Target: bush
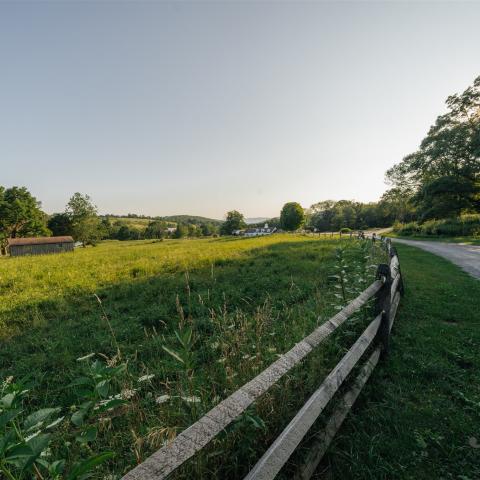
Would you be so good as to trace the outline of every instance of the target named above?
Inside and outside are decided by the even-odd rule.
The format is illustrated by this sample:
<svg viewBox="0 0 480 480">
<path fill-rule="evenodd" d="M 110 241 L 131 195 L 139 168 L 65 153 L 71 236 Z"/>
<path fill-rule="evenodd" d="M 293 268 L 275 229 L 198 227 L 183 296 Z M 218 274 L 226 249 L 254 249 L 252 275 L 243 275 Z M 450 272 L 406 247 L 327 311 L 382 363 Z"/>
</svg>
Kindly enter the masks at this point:
<svg viewBox="0 0 480 480">
<path fill-rule="evenodd" d="M 342 234 L 349 234 L 352 230 L 350 228 L 346 227 L 342 228 L 340 230 L 341 235 Z"/>
<path fill-rule="evenodd" d="M 427 236 L 480 236 L 480 214 L 470 214 L 454 218 L 438 220 L 430 220 L 423 223 L 413 222 L 402 224 L 397 222 L 393 228 L 393 232 L 406 236 L 414 235 Z"/>
</svg>

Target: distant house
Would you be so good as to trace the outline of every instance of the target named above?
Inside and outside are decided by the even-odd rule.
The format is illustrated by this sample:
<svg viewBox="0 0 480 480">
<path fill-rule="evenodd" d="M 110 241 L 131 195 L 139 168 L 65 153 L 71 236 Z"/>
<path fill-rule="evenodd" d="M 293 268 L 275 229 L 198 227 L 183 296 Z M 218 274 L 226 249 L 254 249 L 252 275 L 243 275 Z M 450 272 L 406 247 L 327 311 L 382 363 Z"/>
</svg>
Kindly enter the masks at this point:
<svg viewBox="0 0 480 480">
<path fill-rule="evenodd" d="M 177 229 L 177 227 L 167 227 L 167 232 L 170 234 L 175 233 L 175 232 Z"/>
<path fill-rule="evenodd" d="M 269 227 L 266 223 L 263 228 L 248 228 L 239 234 L 248 237 L 263 236 L 273 234 L 277 229 L 273 227 Z"/>
<path fill-rule="evenodd" d="M 59 236 L 55 237 L 44 237 L 22 238 L 9 238 L 7 241 L 7 245 L 10 256 L 37 255 L 73 251 L 74 247 L 74 239 L 70 236 Z"/>
</svg>

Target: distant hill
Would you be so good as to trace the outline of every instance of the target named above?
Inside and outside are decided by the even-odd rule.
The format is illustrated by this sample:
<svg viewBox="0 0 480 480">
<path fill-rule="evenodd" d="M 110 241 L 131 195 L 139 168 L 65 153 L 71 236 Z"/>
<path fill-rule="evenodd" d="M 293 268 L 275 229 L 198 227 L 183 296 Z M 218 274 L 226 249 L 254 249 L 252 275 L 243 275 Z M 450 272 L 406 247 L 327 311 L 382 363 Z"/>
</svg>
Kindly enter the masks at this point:
<svg viewBox="0 0 480 480">
<path fill-rule="evenodd" d="M 247 218 L 245 219 L 245 223 L 250 225 L 251 224 L 263 223 L 267 221 L 269 219 L 266 217 L 255 217 L 251 218 Z"/>
<path fill-rule="evenodd" d="M 161 217 L 161 219 L 169 222 L 182 223 L 187 223 L 196 224 L 209 223 L 219 225 L 224 221 L 200 216 L 188 215 L 173 215 L 171 216 L 167 216 Z"/>
<path fill-rule="evenodd" d="M 156 216 L 157 217 L 133 214 L 123 215 L 104 214 L 106 215 L 101 215 L 101 218 L 109 218 L 112 223 L 119 222 L 132 228 L 140 229 L 144 229 L 151 221 L 160 220 L 167 222 L 170 226 L 174 226 L 178 223 L 188 223 L 198 225 L 207 223 L 219 226 L 223 223 L 223 221 L 200 216 L 188 215 Z"/>
</svg>

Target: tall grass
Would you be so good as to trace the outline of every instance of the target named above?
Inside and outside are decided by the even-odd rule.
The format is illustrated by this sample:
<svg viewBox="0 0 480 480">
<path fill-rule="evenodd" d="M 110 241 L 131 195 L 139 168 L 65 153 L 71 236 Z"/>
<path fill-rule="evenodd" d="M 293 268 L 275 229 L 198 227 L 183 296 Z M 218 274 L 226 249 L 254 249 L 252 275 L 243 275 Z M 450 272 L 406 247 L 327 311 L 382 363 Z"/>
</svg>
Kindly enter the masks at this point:
<svg viewBox="0 0 480 480">
<path fill-rule="evenodd" d="M 372 281 L 381 253 L 367 242 L 335 239 L 321 240 L 307 236 L 282 235 L 253 239 L 212 239 L 153 242 L 106 242 L 98 247 L 54 256 L 3 259 L 0 263 L 0 332 L 2 339 L 0 355 L 1 375 L 30 386 L 22 405 L 25 410 L 56 406 L 65 418 L 60 429 L 52 438 L 48 454 L 66 459 L 66 468 L 107 449 L 116 455 L 101 466 L 97 478 L 116 478 L 147 457 L 232 392 L 248 381 L 345 304 Z M 362 311 L 343 329 L 265 395 L 218 438 L 175 474 L 179 478 L 241 478 L 302 404 L 349 345 L 354 342 L 369 315 Z M 90 394 L 78 378 L 94 378 L 105 367 L 119 373 L 110 381 L 108 390 L 93 383 Z M 68 438 L 87 440 L 73 448 L 64 446 Z"/>
</svg>

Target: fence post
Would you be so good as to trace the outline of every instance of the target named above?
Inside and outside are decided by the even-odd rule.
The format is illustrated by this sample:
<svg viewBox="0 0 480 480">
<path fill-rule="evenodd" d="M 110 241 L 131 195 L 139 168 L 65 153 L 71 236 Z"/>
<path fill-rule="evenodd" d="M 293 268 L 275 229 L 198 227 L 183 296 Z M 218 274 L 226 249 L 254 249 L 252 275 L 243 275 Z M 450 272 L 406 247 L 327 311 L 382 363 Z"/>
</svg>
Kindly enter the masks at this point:
<svg viewBox="0 0 480 480">
<path fill-rule="evenodd" d="M 404 285 L 403 276 L 401 272 L 400 261 L 398 261 L 398 273 L 396 274 L 400 275 L 400 278 L 398 286 L 400 293 L 403 297 L 404 291 Z M 399 259 L 397 250 L 395 246 L 391 245 L 390 247 L 389 254 L 390 262 L 393 257 L 397 256 L 398 260 Z"/>
<path fill-rule="evenodd" d="M 384 281 L 382 288 L 377 293 L 375 299 L 375 315 L 382 314 L 381 322 L 378 333 L 378 339 L 382 346 L 382 356 L 387 355 L 389 347 L 390 317 L 392 279 L 389 264 L 380 264 L 377 269 L 377 279 L 383 279 Z"/>
</svg>

